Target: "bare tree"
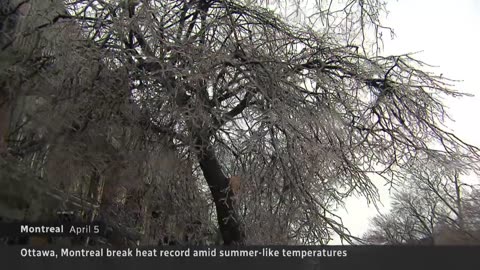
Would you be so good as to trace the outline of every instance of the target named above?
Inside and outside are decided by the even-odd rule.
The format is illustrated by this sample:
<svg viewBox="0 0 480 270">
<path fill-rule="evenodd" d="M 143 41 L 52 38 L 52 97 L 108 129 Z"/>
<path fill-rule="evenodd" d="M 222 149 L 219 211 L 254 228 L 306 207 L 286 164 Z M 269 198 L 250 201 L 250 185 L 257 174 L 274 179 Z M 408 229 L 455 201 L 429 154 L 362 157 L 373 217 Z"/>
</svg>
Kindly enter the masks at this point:
<svg viewBox="0 0 480 270">
<path fill-rule="evenodd" d="M 6 50 L 7 48 L 15 39 L 21 24 L 26 15 L 29 13 L 30 6 L 27 2 L 11 1 L 3 1 L 0 5 L 0 57 L 2 60 L 2 64 L 0 72 L 5 73 L 5 68 L 9 62 L 16 61 L 9 55 L 11 51 Z M 8 127 L 10 120 L 10 114 L 13 93 L 9 92 L 8 82 L 2 80 L 0 83 L 0 155 L 5 154 L 7 149 L 6 142 L 6 137 L 8 134 Z"/>
<path fill-rule="evenodd" d="M 112 123 L 122 123 L 121 104 L 133 104 L 137 111 L 126 125 L 129 132 L 140 130 L 133 140 L 142 146 L 142 161 L 152 166 L 165 147 L 157 147 L 162 140 L 183 164 L 188 176 L 187 188 L 173 191 L 176 202 L 195 201 L 200 210 L 210 203 L 215 211 L 199 216 L 205 220 L 216 219 L 224 244 L 263 243 L 327 243 L 335 233 L 350 242 L 352 237 L 332 210 L 354 191 L 376 201 L 376 189 L 370 180 L 374 174 L 393 182 L 402 182 L 406 171 L 424 157 L 440 168 L 460 167 L 478 172 L 479 149 L 462 141 L 442 126 L 446 113 L 440 97 L 464 95 L 452 89 L 447 79 L 425 71 L 426 65 L 409 54 L 385 57 L 378 56 L 380 17 L 384 5 L 377 1 L 352 1 L 340 7 L 319 0 L 314 6 L 317 12 L 309 14 L 300 7 L 307 2 L 299 1 L 292 16 L 303 22 L 294 24 L 272 10 L 282 5 L 272 6 L 266 1 L 198 0 L 182 1 L 65 1 L 65 12 L 58 12 L 48 22 L 29 28 L 23 36 L 51 29 L 62 29 L 60 25 L 74 24 L 79 33 L 74 36 L 68 31 L 52 44 L 37 46 L 29 59 L 15 64 L 40 75 L 21 84 L 21 88 L 38 90 L 62 111 L 55 123 L 43 123 L 55 142 L 66 137 L 66 130 L 73 130 L 73 136 L 91 134 L 74 145 L 84 147 L 66 155 L 72 157 L 81 152 L 83 162 L 91 158 L 92 173 L 103 173 L 120 150 L 129 155 L 133 149 L 125 142 L 105 153 L 91 141 L 100 140 L 99 146 L 111 144 L 101 140 L 112 137 L 108 130 Z M 190 211 L 177 205 L 179 217 Z M 39 85 L 49 85 L 50 92 L 40 91 Z M 149 169 L 148 174 L 158 175 L 158 168 Z M 158 180 L 154 186 L 161 187 L 165 180 Z M 129 164 L 141 170 L 140 162 Z M 146 173 L 140 175 L 142 179 L 149 179 Z"/>
<path fill-rule="evenodd" d="M 423 163 L 423 166 L 413 166 L 410 180 L 394 192 L 393 197 L 392 208 L 388 214 L 379 214 L 372 221 L 372 228 L 366 233 L 365 238 L 368 243 L 383 244 L 456 244 L 478 243 L 478 234 L 479 228 L 475 217 L 477 210 L 473 210 L 472 205 L 479 201 L 475 195 L 477 187 L 460 182 L 460 176 L 457 170 L 447 171 L 442 168 L 431 168 L 433 164 Z M 464 212 L 466 207 L 469 213 Z"/>
</svg>

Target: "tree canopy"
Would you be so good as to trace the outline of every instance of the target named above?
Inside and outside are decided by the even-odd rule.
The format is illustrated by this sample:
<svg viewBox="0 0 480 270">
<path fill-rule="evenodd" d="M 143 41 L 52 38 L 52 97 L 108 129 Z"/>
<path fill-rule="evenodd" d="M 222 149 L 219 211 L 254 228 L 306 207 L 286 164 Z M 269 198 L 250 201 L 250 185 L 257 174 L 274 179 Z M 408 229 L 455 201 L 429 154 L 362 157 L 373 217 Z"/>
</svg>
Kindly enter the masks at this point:
<svg viewBox="0 0 480 270">
<path fill-rule="evenodd" d="M 57 166 L 63 159 L 65 175 L 71 176 L 73 167 L 85 174 L 84 181 L 114 173 L 117 164 L 123 172 L 112 185 L 132 186 L 143 191 L 141 197 L 149 196 L 149 206 L 174 209 L 173 215 L 185 227 L 189 218 L 212 227 L 215 219 L 224 244 L 327 243 L 335 233 L 350 242 L 352 237 L 333 210 L 351 193 L 361 194 L 373 202 L 379 197 L 371 179 L 375 174 L 394 184 L 403 184 L 412 167 L 427 161 L 432 165 L 424 170 L 478 171 L 479 149 L 462 141 L 443 125 L 447 115 L 442 97 L 465 95 L 452 88 L 450 80 L 427 71 L 428 65 L 408 54 L 389 56 L 380 55 L 382 26 L 380 19 L 385 4 L 375 0 L 355 0 L 334 4 L 329 1 L 289 1 L 274 3 L 268 1 L 196 0 L 177 1 L 161 0 L 131 1 L 70 0 L 54 2 L 56 9 L 42 7 L 41 1 L 34 1 L 21 34 L 1 52 L 21 52 L 1 71 L 3 92 L 9 93 L 11 104 L 20 97 L 33 96 L 38 100 L 32 111 L 12 125 L 7 141 L 12 155 L 33 164 L 33 158 L 39 172 L 44 172 L 50 160 Z"/>
</svg>

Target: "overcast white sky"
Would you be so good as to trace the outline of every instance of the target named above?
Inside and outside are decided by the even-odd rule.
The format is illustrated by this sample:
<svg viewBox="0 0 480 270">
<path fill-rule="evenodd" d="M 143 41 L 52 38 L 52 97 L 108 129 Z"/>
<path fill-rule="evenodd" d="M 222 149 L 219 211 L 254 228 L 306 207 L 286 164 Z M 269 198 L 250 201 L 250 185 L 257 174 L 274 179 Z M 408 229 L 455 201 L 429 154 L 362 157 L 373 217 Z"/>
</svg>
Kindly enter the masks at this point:
<svg viewBox="0 0 480 270">
<path fill-rule="evenodd" d="M 467 97 L 460 99 L 447 99 L 445 103 L 449 109 L 450 114 L 455 121 L 447 124 L 459 137 L 472 144 L 480 146 L 480 128 L 478 124 L 480 116 L 480 58 L 480 1 L 474 0 L 387 0 L 387 7 L 389 13 L 385 24 L 394 28 L 396 36 L 392 41 L 388 35 L 384 35 L 384 54 L 402 54 L 412 52 L 419 52 L 416 57 L 438 67 L 433 70 L 446 77 L 462 81 L 456 83 L 455 88 L 475 95 L 475 97 Z M 369 221 L 376 213 L 376 209 L 368 206 L 365 200 L 350 198 L 345 206 L 349 212 L 342 214 L 344 223 L 354 235 L 362 236 L 369 226 Z M 388 207 L 389 203 L 387 189 L 381 189 L 383 204 Z"/>
</svg>

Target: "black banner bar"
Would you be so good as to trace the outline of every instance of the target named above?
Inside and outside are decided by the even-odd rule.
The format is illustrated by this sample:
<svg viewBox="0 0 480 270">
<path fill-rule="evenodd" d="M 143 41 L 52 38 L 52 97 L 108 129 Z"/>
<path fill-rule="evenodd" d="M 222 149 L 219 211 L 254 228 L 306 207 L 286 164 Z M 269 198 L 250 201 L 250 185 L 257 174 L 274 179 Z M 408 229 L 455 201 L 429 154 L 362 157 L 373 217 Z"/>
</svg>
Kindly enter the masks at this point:
<svg viewBox="0 0 480 270">
<path fill-rule="evenodd" d="M 3 269 L 33 269 L 37 270 L 48 269 L 56 270 L 95 269 L 115 269 L 119 270 L 136 269 L 194 269 L 199 270 L 228 269 L 241 269 L 245 270 L 260 269 L 324 269 L 328 270 L 349 269 L 452 269 L 480 269 L 480 247 L 421 247 L 407 246 L 403 247 L 373 246 L 256 246 L 237 248 L 213 247 L 151 247 L 115 249 L 107 247 L 82 249 L 61 247 L 37 248 L 25 246 L 5 247 L 0 247 L 0 257 L 3 263 Z"/>
</svg>

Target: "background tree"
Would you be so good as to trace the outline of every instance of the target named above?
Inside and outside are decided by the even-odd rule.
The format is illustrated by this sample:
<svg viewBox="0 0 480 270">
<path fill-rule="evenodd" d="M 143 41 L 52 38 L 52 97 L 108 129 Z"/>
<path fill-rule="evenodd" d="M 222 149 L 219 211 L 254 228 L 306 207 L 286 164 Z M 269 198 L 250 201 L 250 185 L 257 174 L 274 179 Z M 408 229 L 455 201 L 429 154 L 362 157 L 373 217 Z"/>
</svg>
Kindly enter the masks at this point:
<svg viewBox="0 0 480 270">
<path fill-rule="evenodd" d="M 422 167 L 413 167 L 410 181 L 400 188 L 396 189 L 392 197 L 392 203 L 390 212 L 386 214 L 380 214 L 372 219 L 372 228 L 365 234 L 365 238 L 368 243 L 379 244 L 463 244 L 476 243 L 480 241 L 478 233 L 480 229 L 477 222 L 478 210 L 471 206 L 478 204 L 478 197 L 474 194 L 478 193 L 478 187 L 461 182 L 459 174 L 455 171 L 451 172 L 440 169 L 433 173 L 428 164 L 424 163 Z"/>
<path fill-rule="evenodd" d="M 17 42 L 31 50 L 26 57 L 8 67 L 13 72 L 1 74 L 9 79 L 16 78 L 24 92 L 45 99 L 44 105 L 28 118 L 31 127 L 43 127 L 43 133 L 33 129 L 32 136 L 42 134 L 41 150 L 30 152 L 29 159 L 18 154 L 25 152 L 25 145 L 14 139 L 19 133 L 23 139 L 27 129 L 9 134 L 9 143 L 18 157 L 42 170 L 57 150 L 68 161 L 64 171 L 72 175 L 72 164 L 79 165 L 81 178 L 97 187 L 107 183 L 109 169 L 120 163 L 127 172 L 137 172 L 131 177 L 121 176 L 138 191 L 139 205 L 160 206 L 163 210 L 155 212 L 166 222 L 159 226 L 188 227 L 197 220 L 207 228 L 215 218 L 224 244 L 327 243 L 335 233 L 350 242 L 352 237 L 333 211 L 349 194 L 358 193 L 373 201 L 377 200 L 377 191 L 370 179 L 374 174 L 401 184 L 409 167 L 427 158 L 435 167 L 478 171 L 479 149 L 464 142 L 443 128 L 446 113 L 440 97 L 463 95 L 450 88 L 448 79 L 423 71 L 425 64 L 408 54 L 385 57 L 377 55 L 383 3 L 376 1 L 351 1 L 345 5 L 319 1 L 311 4 L 317 12 L 297 16 L 306 2 L 298 1 L 289 18 L 274 11 L 288 2 L 272 5 L 265 1 L 200 0 L 180 1 L 81 1 L 59 1 L 61 8 L 47 16 L 48 20 L 25 28 L 23 36 L 36 42 Z M 177 168 L 157 161 L 168 152 Z M 176 177 L 162 176 L 162 172 L 169 169 Z M 33 17 L 43 11 L 34 5 Z M 51 41 L 52 33 L 62 32 Z M 192 213 L 202 213 L 193 218 Z"/>
</svg>

